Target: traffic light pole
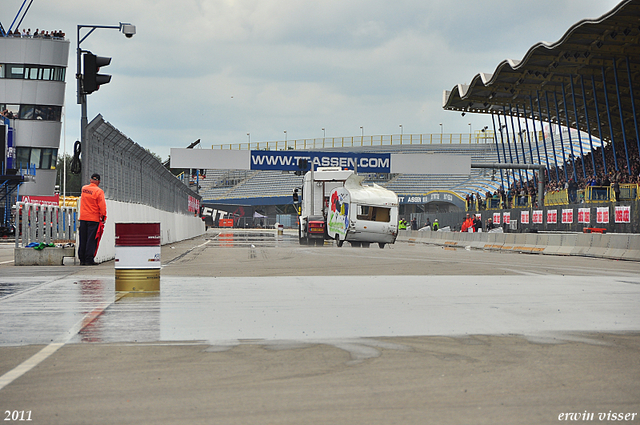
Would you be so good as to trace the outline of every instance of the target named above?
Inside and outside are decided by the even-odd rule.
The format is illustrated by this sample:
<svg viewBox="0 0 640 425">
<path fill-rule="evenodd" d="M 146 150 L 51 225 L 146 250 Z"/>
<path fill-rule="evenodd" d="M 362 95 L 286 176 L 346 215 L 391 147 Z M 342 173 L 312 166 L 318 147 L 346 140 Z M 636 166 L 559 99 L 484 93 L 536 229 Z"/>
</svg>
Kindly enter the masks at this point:
<svg viewBox="0 0 640 425">
<path fill-rule="evenodd" d="M 88 125 L 87 112 L 87 95 L 83 89 L 82 58 L 82 54 L 81 43 L 93 33 L 97 28 L 108 29 L 117 29 L 124 33 L 127 38 L 131 38 L 136 33 L 135 26 L 128 23 L 120 23 L 116 26 L 84 25 L 77 25 L 77 66 L 76 70 L 77 88 L 77 104 L 81 104 L 81 151 L 84 159 L 86 159 L 87 148 L 86 129 Z M 87 167 L 81 167 L 81 184 L 88 182 L 90 173 Z M 81 28 L 89 28 L 90 30 L 81 38 Z"/>
</svg>

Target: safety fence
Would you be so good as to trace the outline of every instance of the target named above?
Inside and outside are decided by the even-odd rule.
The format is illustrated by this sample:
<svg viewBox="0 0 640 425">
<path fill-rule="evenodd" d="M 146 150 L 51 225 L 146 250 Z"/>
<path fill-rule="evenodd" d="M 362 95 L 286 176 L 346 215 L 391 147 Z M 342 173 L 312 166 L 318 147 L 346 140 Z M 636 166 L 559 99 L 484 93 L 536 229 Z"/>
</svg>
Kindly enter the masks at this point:
<svg viewBox="0 0 640 425">
<path fill-rule="evenodd" d="M 187 214 L 193 214 L 198 212 L 201 197 L 180 181 L 155 157 L 139 145 L 128 138 L 99 115 L 87 126 L 87 140 L 82 147 L 82 180 L 87 184 L 92 173 L 101 174 L 101 186 L 107 199 L 122 202 L 143 204 L 163 211 Z"/>
<path fill-rule="evenodd" d="M 43 205 L 30 203 L 18 202 L 16 205 L 18 221 L 16 228 L 15 248 L 24 248 L 33 243 L 41 244 L 70 243 L 75 242 L 78 228 L 78 218 L 77 209 L 73 207 L 49 205 Z"/>
</svg>

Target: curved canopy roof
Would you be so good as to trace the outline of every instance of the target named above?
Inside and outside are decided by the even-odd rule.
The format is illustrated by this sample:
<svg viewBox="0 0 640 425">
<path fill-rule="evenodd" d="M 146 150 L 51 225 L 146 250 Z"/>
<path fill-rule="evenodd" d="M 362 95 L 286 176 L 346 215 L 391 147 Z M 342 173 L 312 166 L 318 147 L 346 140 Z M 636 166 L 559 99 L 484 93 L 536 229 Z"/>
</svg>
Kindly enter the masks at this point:
<svg viewBox="0 0 640 425">
<path fill-rule="evenodd" d="M 640 0 L 625 0 L 608 13 L 595 20 L 583 20 L 571 27 L 558 42 L 551 44 L 542 42 L 531 47 L 522 60 L 506 60 L 500 63 L 493 74 L 480 73 L 475 76 L 469 85 L 457 85 L 450 91 L 444 91 L 444 109 L 464 112 L 510 114 L 552 122 L 587 131 L 606 140 L 619 140 L 624 132 L 627 138 L 637 139 L 637 114 L 640 110 L 634 105 L 634 98 L 640 97 L 638 76 L 640 72 Z"/>
</svg>

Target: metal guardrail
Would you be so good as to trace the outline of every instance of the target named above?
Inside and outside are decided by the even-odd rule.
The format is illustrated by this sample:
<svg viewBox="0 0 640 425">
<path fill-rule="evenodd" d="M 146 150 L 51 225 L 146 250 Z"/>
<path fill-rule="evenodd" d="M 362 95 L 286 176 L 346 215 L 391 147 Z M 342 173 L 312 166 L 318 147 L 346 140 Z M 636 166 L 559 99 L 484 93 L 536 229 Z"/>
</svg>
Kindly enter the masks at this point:
<svg viewBox="0 0 640 425">
<path fill-rule="evenodd" d="M 18 202 L 16 206 L 18 212 L 19 222 L 16 227 L 15 248 L 23 248 L 33 242 L 49 244 L 58 241 L 75 241 L 78 228 L 78 216 L 76 207 L 65 207 Z"/>
</svg>

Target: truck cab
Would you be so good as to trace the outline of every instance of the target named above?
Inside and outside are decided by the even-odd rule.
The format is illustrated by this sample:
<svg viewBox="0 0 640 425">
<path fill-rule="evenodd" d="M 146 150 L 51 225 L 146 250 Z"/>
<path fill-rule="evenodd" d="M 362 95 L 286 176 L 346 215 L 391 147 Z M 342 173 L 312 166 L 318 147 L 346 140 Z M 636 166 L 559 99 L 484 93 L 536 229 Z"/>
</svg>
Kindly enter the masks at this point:
<svg viewBox="0 0 640 425">
<path fill-rule="evenodd" d="M 298 227 L 299 233 L 299 241 L 301 245 L 322 245 L 327 237 L 326 222 L 330 195 L 333 189 L 343 186 L 348 177 L 354 174 L 352 170 L 343 170 L 338 167 L 321 167 L 314 171 L 309 171 L 304 175 L 301 193 L 299 197 L 298 214 L 299 223 Z"/>
</svg>

